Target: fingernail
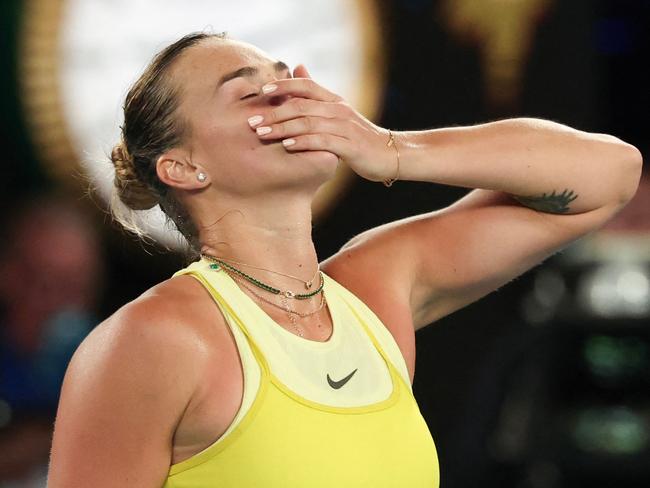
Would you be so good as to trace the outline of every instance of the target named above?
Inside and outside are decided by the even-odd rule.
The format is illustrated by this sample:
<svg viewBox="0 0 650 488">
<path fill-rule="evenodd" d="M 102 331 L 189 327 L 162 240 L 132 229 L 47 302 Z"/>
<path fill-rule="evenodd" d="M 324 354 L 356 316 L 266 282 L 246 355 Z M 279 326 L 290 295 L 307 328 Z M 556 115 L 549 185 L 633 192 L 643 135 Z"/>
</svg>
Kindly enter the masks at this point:
<svg viewBox="0 0 650 488">
<path fill-rule="evenodd" d="M 260 115 L 256 115 L 249 118 L 248 117 L 248 122 L 251 127 L 253 127 L 257 125 L 263 121 L 263 117 Z"/>
<path fill-rule="evenodd" d="M 272 130 L 272 128 L 268 126 L 264 126 L 262 127 L 258 127 L 256 130 L 257 134 L 260 135 L 264 135 L 270 133 Z"/>
<path fill-rule="evenodd" d="M 276 90 L 277 89 L 277 85 L 273 84 L 268 84 L 262 87 L 262 89 L 263 93 L 267 94 L 272 92 Z"/>
<path fill-rule="evenodd" d="M 286 147 L 293 145 L 296 142 L 295 139 L 290 138 L 282 141 L 282 144 Z"/>
</svg>

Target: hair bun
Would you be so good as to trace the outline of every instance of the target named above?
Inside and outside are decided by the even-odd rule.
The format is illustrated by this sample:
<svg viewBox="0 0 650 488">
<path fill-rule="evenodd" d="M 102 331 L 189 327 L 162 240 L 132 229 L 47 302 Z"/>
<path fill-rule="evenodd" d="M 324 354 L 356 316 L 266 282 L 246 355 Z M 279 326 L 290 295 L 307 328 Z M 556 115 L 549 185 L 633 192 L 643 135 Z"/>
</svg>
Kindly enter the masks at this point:
<svg viewBox="0 0 650 488">
<path fill-rule="evenodd" d="M 140 180 L 136 172 L 133 158 L 122 141 L 114 147 L 111 154 L 111 160 L 115 168 L 114 184 L 120 199 L 126 206 L 134 210 L 144 210 L 152 208 L 159 203 L 159 198 L 149 187 Z"/>
</svg>

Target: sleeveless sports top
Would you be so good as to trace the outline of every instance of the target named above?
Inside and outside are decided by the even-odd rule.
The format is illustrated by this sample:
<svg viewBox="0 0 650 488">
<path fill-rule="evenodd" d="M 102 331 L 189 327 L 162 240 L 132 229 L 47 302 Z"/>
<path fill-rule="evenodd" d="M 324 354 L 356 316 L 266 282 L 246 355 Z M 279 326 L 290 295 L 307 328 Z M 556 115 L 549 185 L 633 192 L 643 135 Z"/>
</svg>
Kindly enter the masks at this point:
<svg viewBox="0 0 650 488">
<path fill-rule="evenodd" d="M 393 337 L 372 311 L 355 295 L 324 273 L 324 293 L 333 323 L 332 335 L 324 343 L 297 336 L 277 324 L 222 270 L 211 269 L 208 261 L 203 259 L 174 274 L 188 274 L 199 280 L 210 294 L 223 314 L 235 340 L 243 368 L 244 390 L 241 405 L 232 423 L 221 437 L 205 449 L 189 458 L 171 466 L 163 488 L 384 488 L 393 487 L 434 488 L 439 487 L 439 469 L 436 448 L 412 392 L 405 362 Z"/>
</svg>

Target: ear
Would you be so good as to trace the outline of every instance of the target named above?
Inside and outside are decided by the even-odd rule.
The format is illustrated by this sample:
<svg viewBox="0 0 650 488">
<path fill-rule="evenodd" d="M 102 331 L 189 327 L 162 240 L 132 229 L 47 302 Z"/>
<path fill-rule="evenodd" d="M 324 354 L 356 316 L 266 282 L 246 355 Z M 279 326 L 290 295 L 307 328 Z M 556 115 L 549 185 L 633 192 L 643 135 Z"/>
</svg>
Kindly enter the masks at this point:
<svg viewBox="0 0 650 488">
<path fill-rule="evenodd" d="M 293 77 L 296 78 L 311 78 L 311 76 L 304 65 L 303 64 L 299 64 L 294 68 L 293 73 Z"/>
<path fill-rule="evenodd" d="M 156 170 L 158 177 L 162 182 L 171 187 L 189 190 L 195 190 L 204 188 L 208 185 L 210 179 L 208 173 L 200 166 L 192 163 L 186 159 L 186 156 L 176 151 L 172 150 L 160 156 L 156 163 Z M 206 178 L 200 181 L 198 177 L 199 173 L 205 174 Z"/>
</svg>

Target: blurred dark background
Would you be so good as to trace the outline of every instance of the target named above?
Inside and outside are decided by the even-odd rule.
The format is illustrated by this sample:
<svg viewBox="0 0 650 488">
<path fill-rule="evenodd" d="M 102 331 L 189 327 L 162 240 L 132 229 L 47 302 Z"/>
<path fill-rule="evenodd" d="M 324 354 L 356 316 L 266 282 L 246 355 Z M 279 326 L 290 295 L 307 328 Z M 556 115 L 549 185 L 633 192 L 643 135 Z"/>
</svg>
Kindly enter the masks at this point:
<svg viewBox="0 0 650 488">
<path fill-rule="evenodd" d="M 650 329 L 649 316 L 650 225 L 647 169 L 638 196 L 615 221 L 485 298 L 418 332 L 415 394 L 435 439 L 440 458 L 442 487 L 629 488 L 650 486 Z M 484 1 L 501 15 L 514 15 L 505 27 L 481 10 L 481 1 L 383 0 L 379 2 L 388 61 L 388 78 L 379 125 L 399 130 L 464 125 L 517 116 L 542 117 L 588 131 L 609 133 L 637 146 L 647 159 L 650 122 L 650 0 Z M 11 332 L 0 355 L 0 486 L 38 486 L 56 404 L 58 382 L 71 351 L 88 330 L 112 312 L 185 264 L 182 257 L 125 237 L 90 198 L 70 194 L 48 176 L 28 132 L 19 97 L 17 44 L 24 3 L 18 0 L 0 2 L 0 142 L 5 170 L 0 181 L 2 215 L 0 327 Z M 399 181 L 391 189 L 356 178 L 351 188 L 313 228 L 320 259 L 325 259 L 356 233 L 391 220 L 444 207 L 466 194 L 469 189 Z M 61 283 L 92 270 L 94 280 L 70 285 L 67 294 L 38 276 L 47 275 Z M 40 327 L 55 338 L 47 354 L 37 354 Z M 75 259 L 48 259 L 58 249 L 76 249 Z M 32 316 L 45 293 L 53 301 L 50 308 Z M 11 329 L 15 323 L 31 323 L 31 329 Z M 40 384 L 49 394 L 34 395 Z M 37 355 L 39 363 L 28 362 Z"/>
</svg>

